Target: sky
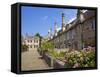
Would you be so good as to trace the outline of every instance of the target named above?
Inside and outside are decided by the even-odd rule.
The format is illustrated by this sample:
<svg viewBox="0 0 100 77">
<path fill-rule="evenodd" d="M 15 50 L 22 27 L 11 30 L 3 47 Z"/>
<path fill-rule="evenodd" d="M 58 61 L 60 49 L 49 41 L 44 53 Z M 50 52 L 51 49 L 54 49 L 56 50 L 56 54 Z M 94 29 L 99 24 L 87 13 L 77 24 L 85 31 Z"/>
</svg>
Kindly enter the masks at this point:
<svg viewBox="0 0 100 77">
<path fill-rule="evenodd" d="M 40 7 L 36 7 L 22 6 L 21 9 L 21 21 L 22 29 L 21 27 L 22 31 L 22 35 L 25 35 L 26 33 L 30 35 L 35 35 L 36 33 L 40 33 L 41 36 L 43 36 L 47 35 L 49 29 L 52 28 L 52 32 L 54 29 L 54 24 L 56 21 L 57 25 L 57 28 L 60 28 L 62 23 L 62 19 L 61 15 L 63 11 L 65 18 L 64 23 L 65 21 L 65 25 L 66 24 L 74 18 L 76 17 L 77 13 L 77 9 L 70 9 L 56 8 L 48 8 Z"/>
</svg>

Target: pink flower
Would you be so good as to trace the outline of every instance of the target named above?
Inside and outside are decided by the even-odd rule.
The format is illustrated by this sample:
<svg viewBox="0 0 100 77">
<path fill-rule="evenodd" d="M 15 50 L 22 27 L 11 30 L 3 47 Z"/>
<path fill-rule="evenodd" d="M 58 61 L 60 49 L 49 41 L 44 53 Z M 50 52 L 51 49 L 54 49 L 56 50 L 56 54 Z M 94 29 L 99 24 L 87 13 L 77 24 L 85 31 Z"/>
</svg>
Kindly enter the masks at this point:
<svg viewBox="0 0 100 77">
<path fill-rule="evenodd" d="M 79 67 L 79 64 L 77 63 L 75 64 L 74 64 L 73 68 L 75 68 Z"/>
</svg>

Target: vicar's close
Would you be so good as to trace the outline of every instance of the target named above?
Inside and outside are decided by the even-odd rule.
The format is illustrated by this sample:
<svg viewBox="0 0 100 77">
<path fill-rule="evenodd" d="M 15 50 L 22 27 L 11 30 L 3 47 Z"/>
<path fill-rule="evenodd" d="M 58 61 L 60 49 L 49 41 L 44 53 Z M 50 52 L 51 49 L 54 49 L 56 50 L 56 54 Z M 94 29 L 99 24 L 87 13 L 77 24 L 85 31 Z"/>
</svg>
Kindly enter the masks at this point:
<svg viewBox="0 0 100 77">
<path fill-rule="evenodd" d="M 64 21 L 65 15 L 64 17 L 64 13 L 62 13 L 62 25 L 60 30 L 57 30 L 57 25 L 55 22 L 55 26 L 54 33 L 51 32 L 53 31 L 50 31 L 48 32 L 49 38 L 48 42 L 49 41 L 50 41 L 54 43 L 55 47 L 55 48 L 60 49 L 69 48 L 76 49 L 80 50 L 89 46 L 94 47 L 95 47 L 95 39 L 96 41 L 95 36 L 95 19 L 96 21 L 95 16 L 95 11 L 91 10 L 78 10 L 76 18 L 72 21 L 71 22 L 66 24 Z"/>
</svg>

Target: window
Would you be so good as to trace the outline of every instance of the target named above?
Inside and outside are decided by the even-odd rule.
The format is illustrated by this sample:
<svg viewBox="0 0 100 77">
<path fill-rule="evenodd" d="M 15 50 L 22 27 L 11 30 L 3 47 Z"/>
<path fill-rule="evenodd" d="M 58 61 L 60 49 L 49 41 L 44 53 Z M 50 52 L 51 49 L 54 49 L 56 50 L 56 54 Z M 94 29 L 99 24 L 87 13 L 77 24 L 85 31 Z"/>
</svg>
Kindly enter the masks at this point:
<svg viewBox="0 0 100 77">
<path fill-rule="evenodd" d="M 72 39 L 72 30 L 70 30 L 69 33 L 69 39 Z"/>
<path fill-rule="evenodd" d="M 38 39 L 36 42 L 38 43 Z"/>
<path fill-rule="evenodd" d="M 34 40 L 34 43 L 38 43 L 38 40 Z"/>
<path fill-rule="evenodd" d="M 26 41 L 29 43 L 29 40 Z"/>
<path fill-rule="evenodd" d="M 67 32 L 67 40 L 69 40 L 69 32 Z"/>
<path fill-rule="evenodd" d="M 38 48 L 38 45 L 34 45 L 34 48 Z"/>
<path fill-rule="evenodd" d="M 38 48 L 38 45 L 35 46 Z"/>
<path fill-rule="evenodd" d="M 92 23 L 92 29 L 95 30 L 95 20 L 93 20 Z"/>
<path fill-rule="evenodd" d="M 34 47 L 35 49 L 35 44 Z"/>
<path fill-rule="evenodd" d="M 75 29 L 73 29 L 72 32 L 72 39 L 76 38 L 75 37 Z"/>
<path fill-rule="evenodd" d="M 32 40 L 29 41 L 32 43 Z"/>
</svg>

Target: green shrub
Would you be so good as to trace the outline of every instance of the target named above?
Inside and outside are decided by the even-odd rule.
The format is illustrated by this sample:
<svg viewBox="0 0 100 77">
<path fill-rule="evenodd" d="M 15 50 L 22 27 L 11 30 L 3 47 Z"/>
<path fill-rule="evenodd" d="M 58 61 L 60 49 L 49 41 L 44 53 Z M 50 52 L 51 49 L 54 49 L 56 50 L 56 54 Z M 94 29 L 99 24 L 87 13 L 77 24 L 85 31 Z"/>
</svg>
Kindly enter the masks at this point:
<svg viewBox="0 0 100 77">
<path fill-rule="evenodd" d="M 22 51 L 27 51 L 28 50 L 28 46 L 26 45 L 22 45 Z"/>
<path fill-rule="evenodd" d="M 53 51 L 54 50 L 54 46 L 52 42 L 45 42 L 41 44 L 41 50 L 46 51 L 51 51 L 52 50 Z"/>
</svg>

